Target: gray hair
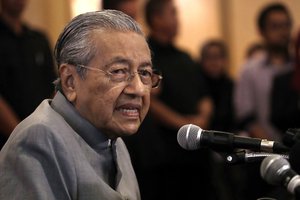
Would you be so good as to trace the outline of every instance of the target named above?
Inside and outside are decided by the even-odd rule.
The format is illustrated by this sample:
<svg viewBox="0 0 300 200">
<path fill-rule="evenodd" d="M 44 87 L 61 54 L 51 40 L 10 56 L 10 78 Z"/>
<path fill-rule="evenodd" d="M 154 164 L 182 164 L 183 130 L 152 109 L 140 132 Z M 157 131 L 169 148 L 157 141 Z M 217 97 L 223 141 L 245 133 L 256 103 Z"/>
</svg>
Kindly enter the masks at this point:
<svg viewBox="0 0 300 200">
<path fill-rule="evenodd" d="M 79 15 L 71 20 L 66 26 L 63 31 L 60 35 L 57 41 L 55 46 L 54 53 L 56 61 L 58 68 L 64 63 L 71 64 L 77 67 L 77 71 L 82 78 L 86 74 L 84 69 L 77 65 L 87 65 L 94 57 L 97 53 L 97 48 L 95 47 L 95 43 L 92 39 L 91 34 L 96 30 L 113 30 L 123 32 L 134 32 L 140 35 L 144 36 L 144 35 L 139 25 L 129 16 L 119 11 L 113 10 L 105 10 L 103 11 L 89 12 Z M 61 90 L 60 80 L 59 78 L 53 83 L 56 85 L 56 89 Z"/>
</svg>

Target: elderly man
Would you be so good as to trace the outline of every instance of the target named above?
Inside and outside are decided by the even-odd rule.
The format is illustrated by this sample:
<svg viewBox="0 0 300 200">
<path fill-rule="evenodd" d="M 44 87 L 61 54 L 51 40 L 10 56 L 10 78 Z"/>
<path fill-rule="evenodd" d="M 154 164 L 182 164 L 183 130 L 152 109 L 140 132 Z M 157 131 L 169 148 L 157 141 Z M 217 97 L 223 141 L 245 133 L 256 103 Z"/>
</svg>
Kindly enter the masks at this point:
<svg viewBox="0 0 300 200">
<path fill-rule="evenodd" d="M 80 15 L 73 19 L 66 27 L 58 39 L 55 49 L 56 60 L 58 65 L 59 78 L 56 82 L 58 92 L 52 100 L 44 100 L 34 112 L 17 126 L 0 154 L 0 199 L 20 199 L 24 200 L 45 199 L 92 199 L 112 200 L 125 199 L 140 199 L 139 189 L 126 147 L 119 137 L 133 134 L 137 131 L 149 108 L 151 88 L 156 87 L 161 77 L 153 72 L 150 51 L 141 29 L 130 17 L 118 11 L 107 10 L 100 12 L 92 12 Z"/>
</svg>

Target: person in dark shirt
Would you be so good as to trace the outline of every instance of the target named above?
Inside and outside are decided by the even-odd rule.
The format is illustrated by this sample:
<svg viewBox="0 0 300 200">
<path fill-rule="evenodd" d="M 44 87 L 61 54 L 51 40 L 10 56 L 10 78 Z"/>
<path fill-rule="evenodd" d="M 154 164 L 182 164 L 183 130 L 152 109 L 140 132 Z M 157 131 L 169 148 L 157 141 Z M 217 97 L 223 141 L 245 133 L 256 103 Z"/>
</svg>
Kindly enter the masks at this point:
<svg viewBox="0 0 300 200">
<path fill-rule="evenodd" d="M 150 30 L 150 35 L 148 41 L 153 53 L 153 60 L 154 66 L 160 70 L 164 77 L 160 91 L 157 91 L 158 95 L 153 95 L 152 107 L 151 108 L 158 120 L 161 120 L 161 125 L 170 130 L 173 131 L 188 123 L 193 123 L 204 128 L 207 126 L 210 116 L 209 107 L 205 105 L 201 113 L 201 99 L 207 97 L 207 89 L 204 80 L 199 80 L 196 74 L 196 65 L 189 55 L 175 46 L 174 41 L 177 34 L 178 25 L 177 12 L 172 0 L 166 0 L 162 1 L 154 0 L 150 0 L 146 6 L 146 20 Z"/>
<path fill-rule="evenodd" d="M 215 130 L 224 131 L 228 131 L 230 132 L 234 130 L 234 121 L 233 98 L 233 81 L 229 76 L 227 72 L 228 62 L 228 51 L 226 45 L 222 41 L 216 40 L 210 40 L 205 43 L 201 49 L 200 54 L 199 64 L 200 78 L 204 77 L 208 87 L 209 94 L 213 101 L 214 105 L 214 111 L 212 119 L 209 128 Z"/>
<path fill-rule="evenodd" d="M 277 76 L 274 78 L 272 91 L 271 106 L 271 119 L 273 123 L 280 131 L 283 136 L 284 140 L 284 133 L 290 128 L 300 128 L 300 31 L 296 40 L 296 41 L 294 70 Z"/>
<path fill-rule="evenodd" d="M 22 14 L 28 1 L 19 1 L 1 0 L 0 27 L 0 57 L 1 61 L 0 76 L 0 92 L 2 96 L 11 107 L 17 117 L 21 120 L 30 115 L 43 99 L 51 97 L 54 91 L 54 87 L 52 83 L 56 77 L 50 47 L 47 39 L 44 34 L 29 27 L 22 22 Z M 2 141 L 5 141 L 7 137 L 0 133 L 0 137 Z"/>
<path fill-rule="evenodd" d="M 162 72 L 163 78 L 161 86 L 158 90 L 153 92 L 151 100 L 150 112 L 158 124 L 161 138 L 164 144 L 166 157 L 164 167 L 160 173 L 159 186 L 165 190 L 155 199 L 210 199 L 212 193 L 210 181 L 210 166 L 209 162 L 210 156 L 208 149 L 203 149 L 196 151 L 187 151 L 181 148 L 177 141 L 177 133 L 180 127 L 186 124 L 192 123 L 204 128 L 208 126 L 212 108 L 210 99 L 205 98 L 207 95 L 204 81 L 197 79 L 196 72 L 196 64 L 187 53 L 178 48 L 173 44 L 178 31 L 178 21 L 176 8 L 172 0 L 149 0 L 146 5 L 146 21 L 149 27 L 150 31 L 148 42 L 153 54 L 153 65 Z"/>
<path fill-rule="evenodd" d="M 228 76 L 229 53 L 226 45 L 223 41 L 214 39 L 205 42 L 201 48 L 199 53 L 198 66 L 199 79 L 204 79 L 206 82 L 209 94 L 213 102 L 214 110 L 211 121 L 209 125 L 209 129 L 214 130 L 221 131 L 234 132 L 235 127 L 234 122 L 233 97 L 233 88 L 234 84 L 232 79 Z M 213 153 L 213 166 L 212 166 L 214 178 L 219 180 L 213 182 L 217 192 L 218 199 L 226 200 L 233 199 L 240 199 L 243 188 L 239 187 L 236 181 L 243 181 L 241 178 L 240 168 L 236 166 L 228 166 L 225 162 L 225 154 L 221 152 Z"/>
</svg>

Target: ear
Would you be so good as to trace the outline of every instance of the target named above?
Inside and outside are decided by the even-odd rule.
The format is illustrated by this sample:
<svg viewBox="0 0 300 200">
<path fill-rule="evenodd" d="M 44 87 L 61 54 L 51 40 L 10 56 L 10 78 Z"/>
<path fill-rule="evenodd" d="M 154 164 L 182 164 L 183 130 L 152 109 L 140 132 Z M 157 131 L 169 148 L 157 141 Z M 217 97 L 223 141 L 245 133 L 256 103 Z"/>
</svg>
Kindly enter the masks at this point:
<svg viewBox="0 0 300 200">
<path fill-rule="evenodd" d="M 62 89 L 67 99 L 71 102 L 75 102 L 77 96 L 76 87 L 76 77 L 77 73 L 75 67 L 68 64 L 62 64 L 59 69 L 59 71 L 61 82 Z"/>
</svg>

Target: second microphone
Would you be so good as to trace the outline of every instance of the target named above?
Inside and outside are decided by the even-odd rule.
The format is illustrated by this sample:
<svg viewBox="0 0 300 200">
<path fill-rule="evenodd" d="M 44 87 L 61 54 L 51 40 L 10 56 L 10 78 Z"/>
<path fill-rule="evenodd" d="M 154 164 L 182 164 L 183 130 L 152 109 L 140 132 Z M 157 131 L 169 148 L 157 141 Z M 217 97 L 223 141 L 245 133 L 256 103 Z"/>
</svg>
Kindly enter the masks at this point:
<svg viewBox="0 0 300 200">
<path fill-rule="evenodd" d="M 223 132 L 220 131 L 204 130 L 197 126 L 192 124 L 188 124 L 181 127 L 178 132 L 177 137 L 178 142 L 181 147 L 187 150 L 195 150 L 204 147 L 209 147 L 216 151 L 231 152 L 237 149 L 247 149 L 255 151 L 281 153 L 288 152 L 289 148 L 279 143 L 274 141 L 270 141 L 263 139 L 245 137 L 237 136 L 231 133 Z"/>
</svg>

